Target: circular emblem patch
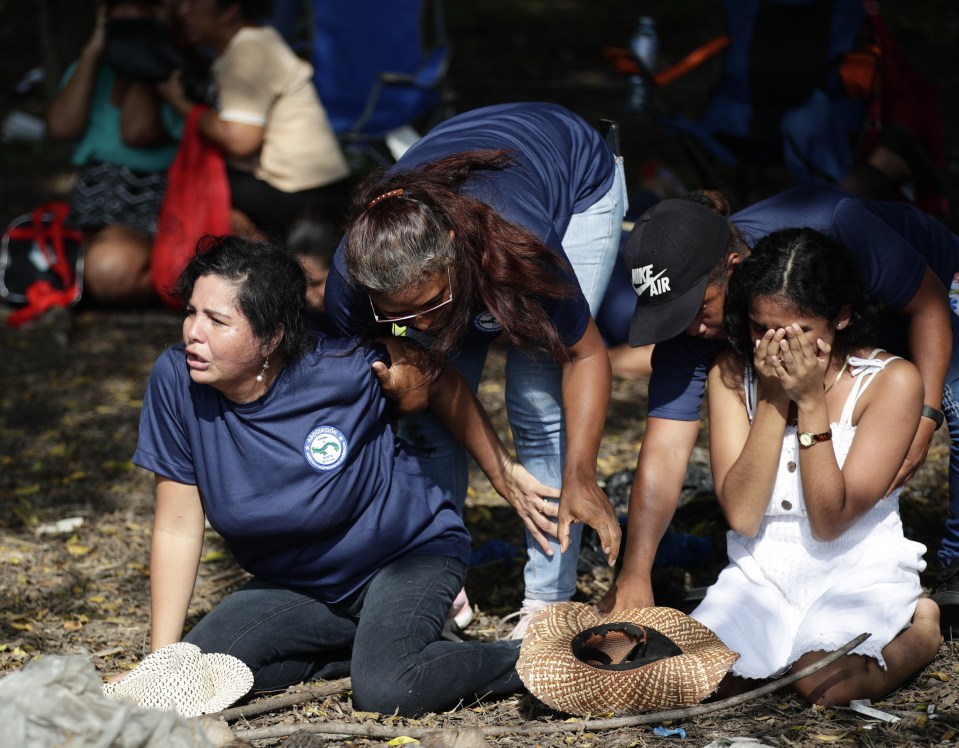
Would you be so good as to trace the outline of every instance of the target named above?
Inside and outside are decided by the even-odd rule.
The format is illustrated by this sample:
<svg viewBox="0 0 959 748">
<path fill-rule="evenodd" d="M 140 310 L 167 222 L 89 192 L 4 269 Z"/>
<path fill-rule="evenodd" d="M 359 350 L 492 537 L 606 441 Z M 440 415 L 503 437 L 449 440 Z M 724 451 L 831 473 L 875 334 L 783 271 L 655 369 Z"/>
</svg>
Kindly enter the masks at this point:
<svg viewBox="0 0 959 748">
<path fill-rule="evenodd" d="M 348 451 L 348 443 L 344 435 L 337 428 L 330 426 L 320 426 L 309 433 L 304 444 L 304 453 L 307 460 L 314 469 L 320 471 L 327 471 L 332 470 L 340 466 L 346 458 Z"/>
<path fill-rule="evenodd" d="M 502 326 L 490 311 L 483 311 L 475 316 L 473 320 L 473 324 L 476 329 L 486 332 L 498 332 L 502 330 Z"/>
</svg>

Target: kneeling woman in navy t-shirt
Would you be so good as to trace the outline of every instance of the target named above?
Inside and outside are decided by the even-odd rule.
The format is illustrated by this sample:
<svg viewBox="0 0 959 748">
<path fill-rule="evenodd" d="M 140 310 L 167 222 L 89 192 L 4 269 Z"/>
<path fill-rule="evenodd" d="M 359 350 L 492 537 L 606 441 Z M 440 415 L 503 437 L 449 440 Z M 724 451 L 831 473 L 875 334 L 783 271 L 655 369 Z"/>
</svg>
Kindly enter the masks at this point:
<svg viewBox="0 0 959 748">
<path fill-rule="evenodd" d="M 235 655 L 255 672 L 254 690 L 274 690 L 305 680 L 350 672 L 355 705 L 362 710 L 414 714 L 451 708 L 466 698 L 516 691 L 521 685 L 514 671 L 519 642 L 452 642 L 441 639 L 447 611 L 464 582 L 470 550 L 469 536 L 456 509 L 401 448 L 371 364 L 384 356 L 349 339 L 312 338 L 302 323 L 306 281 L 296 260 L 279 248 L 231 237 L 209 240 L 180 276 L 178 292 L 185 305 L 183 344 L 170 348 L 156 361 L 144 400 L 135 463 L 155 473 L 157 503 L 151 556 L 152 650 L 180 640 L 196 576 L 207 518 L 252 579 L 218 606 L 184 637 L 205 651 Z M 431 407 L 462 438 L 497 489 L 504 493 L 549 491 L 508 455 L 470 391 L 454 371 L 431 388 Z"/>
</svg>

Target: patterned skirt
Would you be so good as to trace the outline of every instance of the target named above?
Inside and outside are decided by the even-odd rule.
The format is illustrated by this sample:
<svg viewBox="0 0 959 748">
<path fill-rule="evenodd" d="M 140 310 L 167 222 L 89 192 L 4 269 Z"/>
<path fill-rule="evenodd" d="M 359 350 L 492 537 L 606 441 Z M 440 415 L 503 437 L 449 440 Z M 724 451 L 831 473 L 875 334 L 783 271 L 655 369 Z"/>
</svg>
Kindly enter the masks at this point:
<svg viewBox="0 0 959 748">
<path fill-rule="evenodd" d="M 167 177 L 166 172 L 150 173 L 136 173 L 125 167 L 108 164 L 81 167 L 70 197 L 71 213 L 69 220 L 70 224 L 86 229 L 98 229 L 106 226 L 120 225 L 135 229 L 151 237 L 156 235 L 157 219 L 166 189 Z"/>
</svg>

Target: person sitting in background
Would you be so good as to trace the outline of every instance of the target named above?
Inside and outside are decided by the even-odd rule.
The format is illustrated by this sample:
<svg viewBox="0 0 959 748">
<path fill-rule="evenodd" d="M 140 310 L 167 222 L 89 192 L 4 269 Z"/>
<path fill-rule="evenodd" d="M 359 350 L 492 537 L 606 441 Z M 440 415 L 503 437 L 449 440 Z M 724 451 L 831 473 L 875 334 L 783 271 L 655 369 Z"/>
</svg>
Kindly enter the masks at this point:
<svg viewBox="0 0 959 748">
<path fill-rule="evenodd" d="M 63 86 L 47 111 L 47 132 L 52 139 L 76 141 L 71 162 L 80 168 L 70 196 L 71 212 L 69 221 L 86 232 L 83 278 L 85 294 L 95 301 L 113 304 L 145 303 L 155 297 L 150 278 L 150 251 L 166 186 L 166 172 L 174 158 L 182 126 L 182 118 L 160 98 L 151 82 L 122 76 L 102 59 L 114 21 L 132 19 L 159 20 L 160 6 L 158 0 L 108 0 L 98 7 L 94 29 L 78 60 L 67 70 Z"/>
<path fill-rule="evenodd" d="M 905 539 L 899 512 L 900 485 L 890 491 L 920 423 L 924 384 L 915 365 L 876 347 L 875 306 L 868 301 L 855 263 L 840 245 L 813 229 L 785 229 L 764 236 L 734 272 L 727 287 L 724 323 L 730 350 L 720 354 L 709 369 L 710 457 L 717 497 L 731 529 L 727 535 L 729 564 L 692 614 L 740 656 L 731 669 L 733 678 L 762 679 L 804 669 L 865 631 L 871 635 L 847 655 L 794 685 L 808 701 L 832 706 L 885 696 L 933 659 L 941 641 L 937 604 L 921 597 L 924 545 Z"/>
<path fill-rule="evenodd" d="M 235 232 L 283 240 L 295 221 L 301 217 L 309 204 L 321 202 L 333 209 L 345 210 L 348 201 L 350 171 L 313 85 L 311 65 L 297 57 L 274 28 L 260 24 L 270 13 L 271 3 L 265 0 L 180 0 L 176 7 L 190 43 L 210 47 L 217 53 L 213 68 L 216 90 L 216 109 L 203 113 L 199 126 L 202 136 L 225 151 Z M 195 104 L 185 93 L 179 70 L 158 88 L 178 112 L 185 116 Z"/>
<path fill-rule="evenodd" d="M 308 216 L 295 222 L 287 237 L 287 245 L 299 261 L 306 275 L 307 285 L 306 306 L 313 315 L 325 315 L 326 309 L 325 296 L 326 282 L 332 263 L 334 254 L 342 235 L 337 229 L 334 221 L 318 212 L 309 211 Z"/>
<path fill-rule="evenodd" d="M 252 580 L 224 600 L 183 637 L 205 652 L 235 655 L 254 672 L 254 692 L 282 689 L 305 680 L 350 672 L 354 705 L 359 709 L 407 715 L 450 709 L 468 699 L 517 691 L 522 685 L 514 670 L 520 642 L 451 642 L 441 638 L 452 601 L 463 584 L 470 557 L 470 538 L 456 507 L 423 473 L 398 439 L 376 369 L 385 365 L 383 354 L 352 339 L 313 335 L 304 324 L 305 276 L 288 250 L 233 237 L 207 238 L 179 278 L 178 295 L 184 303 L 183 343 L 166 350 L 155 363 L 144 400 L 134 463 L 156 474 L 156 508 L 151 553 L 151 651 L 181 640 L 200 559 L 206 517 Z M 465 381 L 450 367 L 430 389 L 430 408 L 467 447 L 496 490 L 516 501 L 537 501 L 552 493 L 509 455 Z"/>
</svg>

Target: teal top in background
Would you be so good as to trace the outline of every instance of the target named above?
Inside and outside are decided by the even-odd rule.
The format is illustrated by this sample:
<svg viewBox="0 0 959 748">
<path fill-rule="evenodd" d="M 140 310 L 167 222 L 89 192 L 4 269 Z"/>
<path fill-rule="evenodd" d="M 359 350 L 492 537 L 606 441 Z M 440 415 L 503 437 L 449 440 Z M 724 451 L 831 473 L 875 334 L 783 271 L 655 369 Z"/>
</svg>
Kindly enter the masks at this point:
<svg viewBox="0 0 959 748">
<path fill-rule="evenodd" d="M 168 104 L 162 103 L 161 116 L 170 138 L 169 143 L 153 147 L 132 147 L 124 144 L 121 133 L 120 111 L 111 101 L 112 90 L 117 79 L 116 71 L 102 63 L 98 68 L 87 127 L 75 146 L 71 160 L 74 165 L 81 166 L 105 163 L 125 167 L 137 172 L 160 172 L 168 169 L 174 158 L 183 127 L 183 118 Z M 65 85 L 76 69 L 75 61 L 64 75 L 62 84 Z"/>
</svg>

